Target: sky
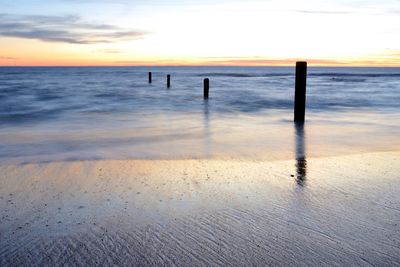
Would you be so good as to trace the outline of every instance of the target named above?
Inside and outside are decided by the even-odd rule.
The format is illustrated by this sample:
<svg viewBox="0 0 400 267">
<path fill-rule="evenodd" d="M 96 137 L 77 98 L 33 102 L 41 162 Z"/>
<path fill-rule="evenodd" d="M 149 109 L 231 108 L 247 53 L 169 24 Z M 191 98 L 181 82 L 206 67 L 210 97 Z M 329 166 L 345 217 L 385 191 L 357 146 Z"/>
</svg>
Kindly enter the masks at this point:
<svg viewBox="0 0 400 267">
<path fill-rule="evenodd" d="M 0 0 L 0 66 L 75 66 L 79 65 L 90 66 L 104 65 L 108 66 L 153 65 L 249 65 L 253 66 L 291 65 L 298 60 L 307 60 L 311 65 L 355 66 L 400 66 L 400 0 L 250 0 L 246 1 L 208 0 L 199 1 L 187 0 L 131 0 Z"/>
</svg>

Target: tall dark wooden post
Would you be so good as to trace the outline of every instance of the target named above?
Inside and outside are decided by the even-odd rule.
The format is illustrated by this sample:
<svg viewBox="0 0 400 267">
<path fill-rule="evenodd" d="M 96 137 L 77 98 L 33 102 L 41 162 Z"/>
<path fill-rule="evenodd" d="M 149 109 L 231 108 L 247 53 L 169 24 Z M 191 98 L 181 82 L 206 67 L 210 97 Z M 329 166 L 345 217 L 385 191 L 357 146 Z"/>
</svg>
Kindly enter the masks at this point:
<svg viewBox="0 0 400 267">
<path fill-rule="evenodd" d="M 170 88 L 171 75 L 168 74 L 167 77 L 167 88 Z"/>
<path fill-rule="evenodd" d="M 304 122 L 305 120 L 305 116 L 306 94 L 306 89 L 307 67 L 307 62 L 296 62 L 296 70 L 295 91 L 294 116 L 294 121 L 297 122 Z"/>
<path fill-rule="evenodd" d="M 148 81 L 151 85 L 152 81 L 152 72 L 149 72 L 148 75 Z"/>
<path fill-rule="evenodd" d="M 208 99 L 209 97 L 209 79 L 207 78 L 205 79 L 204 80 L 204 99 Z"/>
</svg>

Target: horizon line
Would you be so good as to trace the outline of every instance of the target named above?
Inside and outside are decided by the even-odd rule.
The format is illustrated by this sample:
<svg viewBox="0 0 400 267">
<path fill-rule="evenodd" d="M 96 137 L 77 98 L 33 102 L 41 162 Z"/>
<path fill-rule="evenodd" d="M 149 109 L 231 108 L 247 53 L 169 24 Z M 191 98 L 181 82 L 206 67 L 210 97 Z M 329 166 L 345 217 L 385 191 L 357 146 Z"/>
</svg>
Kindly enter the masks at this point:
<svg viewBox="0 0 400 267">
<path fill-rule="evenodd" d="M 189 65 L 191 64 L 185 65 L 186 64 L 178 65 L 0 65 L 1 68 L 8 67 L 294 67 L 297 62 L 293 62 L 293 64 L 271 65 L 213 65 Z M 333 65 L 313 64 L 308 62 L 308 67 L 336 67 L 351 68 L 355 67 L 362 68 L 372 68 L 370 67 L 379 68 L 400 68 L 400 65 L 351 65 L 343 64 Z"/>
</svg>

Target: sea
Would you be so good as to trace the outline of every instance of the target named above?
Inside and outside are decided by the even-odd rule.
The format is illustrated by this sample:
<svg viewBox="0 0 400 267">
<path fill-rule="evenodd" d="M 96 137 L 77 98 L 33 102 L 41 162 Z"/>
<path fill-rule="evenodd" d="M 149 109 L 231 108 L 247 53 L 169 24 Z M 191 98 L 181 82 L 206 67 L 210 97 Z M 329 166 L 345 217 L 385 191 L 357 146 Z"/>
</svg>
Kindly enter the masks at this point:
<svg viewBox="0 0 400 267">
<path fill-rule="evenodd" d="M 320 157 L 371 152 L 400 150 L 400 68 L 309 67 L 307 81 L 306 120 L 303 125 L 294 124 L 293 119 L 295 76 L 295 67 L 183 67 L 0 67 L 0 164 L 22 164 L 34 162 L 89 160 L 156 159 L 194 159 L 214 158 L 244 160 L 280 160 L 300 157 Z M 210 78 L 210 95 L 208 101 L 203 98 L 203 78 Z M 167 88 L 166 77 L 171 74 L 171 87 Z M 152 83 L 148 83 L 148 74 L 152 71 Z"/>
</svg>

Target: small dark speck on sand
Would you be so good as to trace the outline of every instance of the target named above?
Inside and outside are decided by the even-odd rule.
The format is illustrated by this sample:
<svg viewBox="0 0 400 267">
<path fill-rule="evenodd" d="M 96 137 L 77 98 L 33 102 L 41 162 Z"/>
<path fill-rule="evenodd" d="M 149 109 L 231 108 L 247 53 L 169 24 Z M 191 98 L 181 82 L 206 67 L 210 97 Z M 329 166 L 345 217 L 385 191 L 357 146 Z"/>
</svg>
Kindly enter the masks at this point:
<svg viewBox="0 0 400 267">
<path fill-rule="evenodd" d="M 292 177 L 296 177 L 294 175 L 290 175 Z"/>
<path fill-rule="evenodd" d="M 63 222 L 59 221 L 58 220 L 58 224 L 61 224 Z"/>
<path fill-rule="evenodd" d="M 142 192 L 137 192 L 137 194 L 140 194 Z"/>
<path fill-rule="evenodd" d="M 85 207 L 83 206 L 79 206 L 78 209 L 83 209 Z"/>
</svg>

